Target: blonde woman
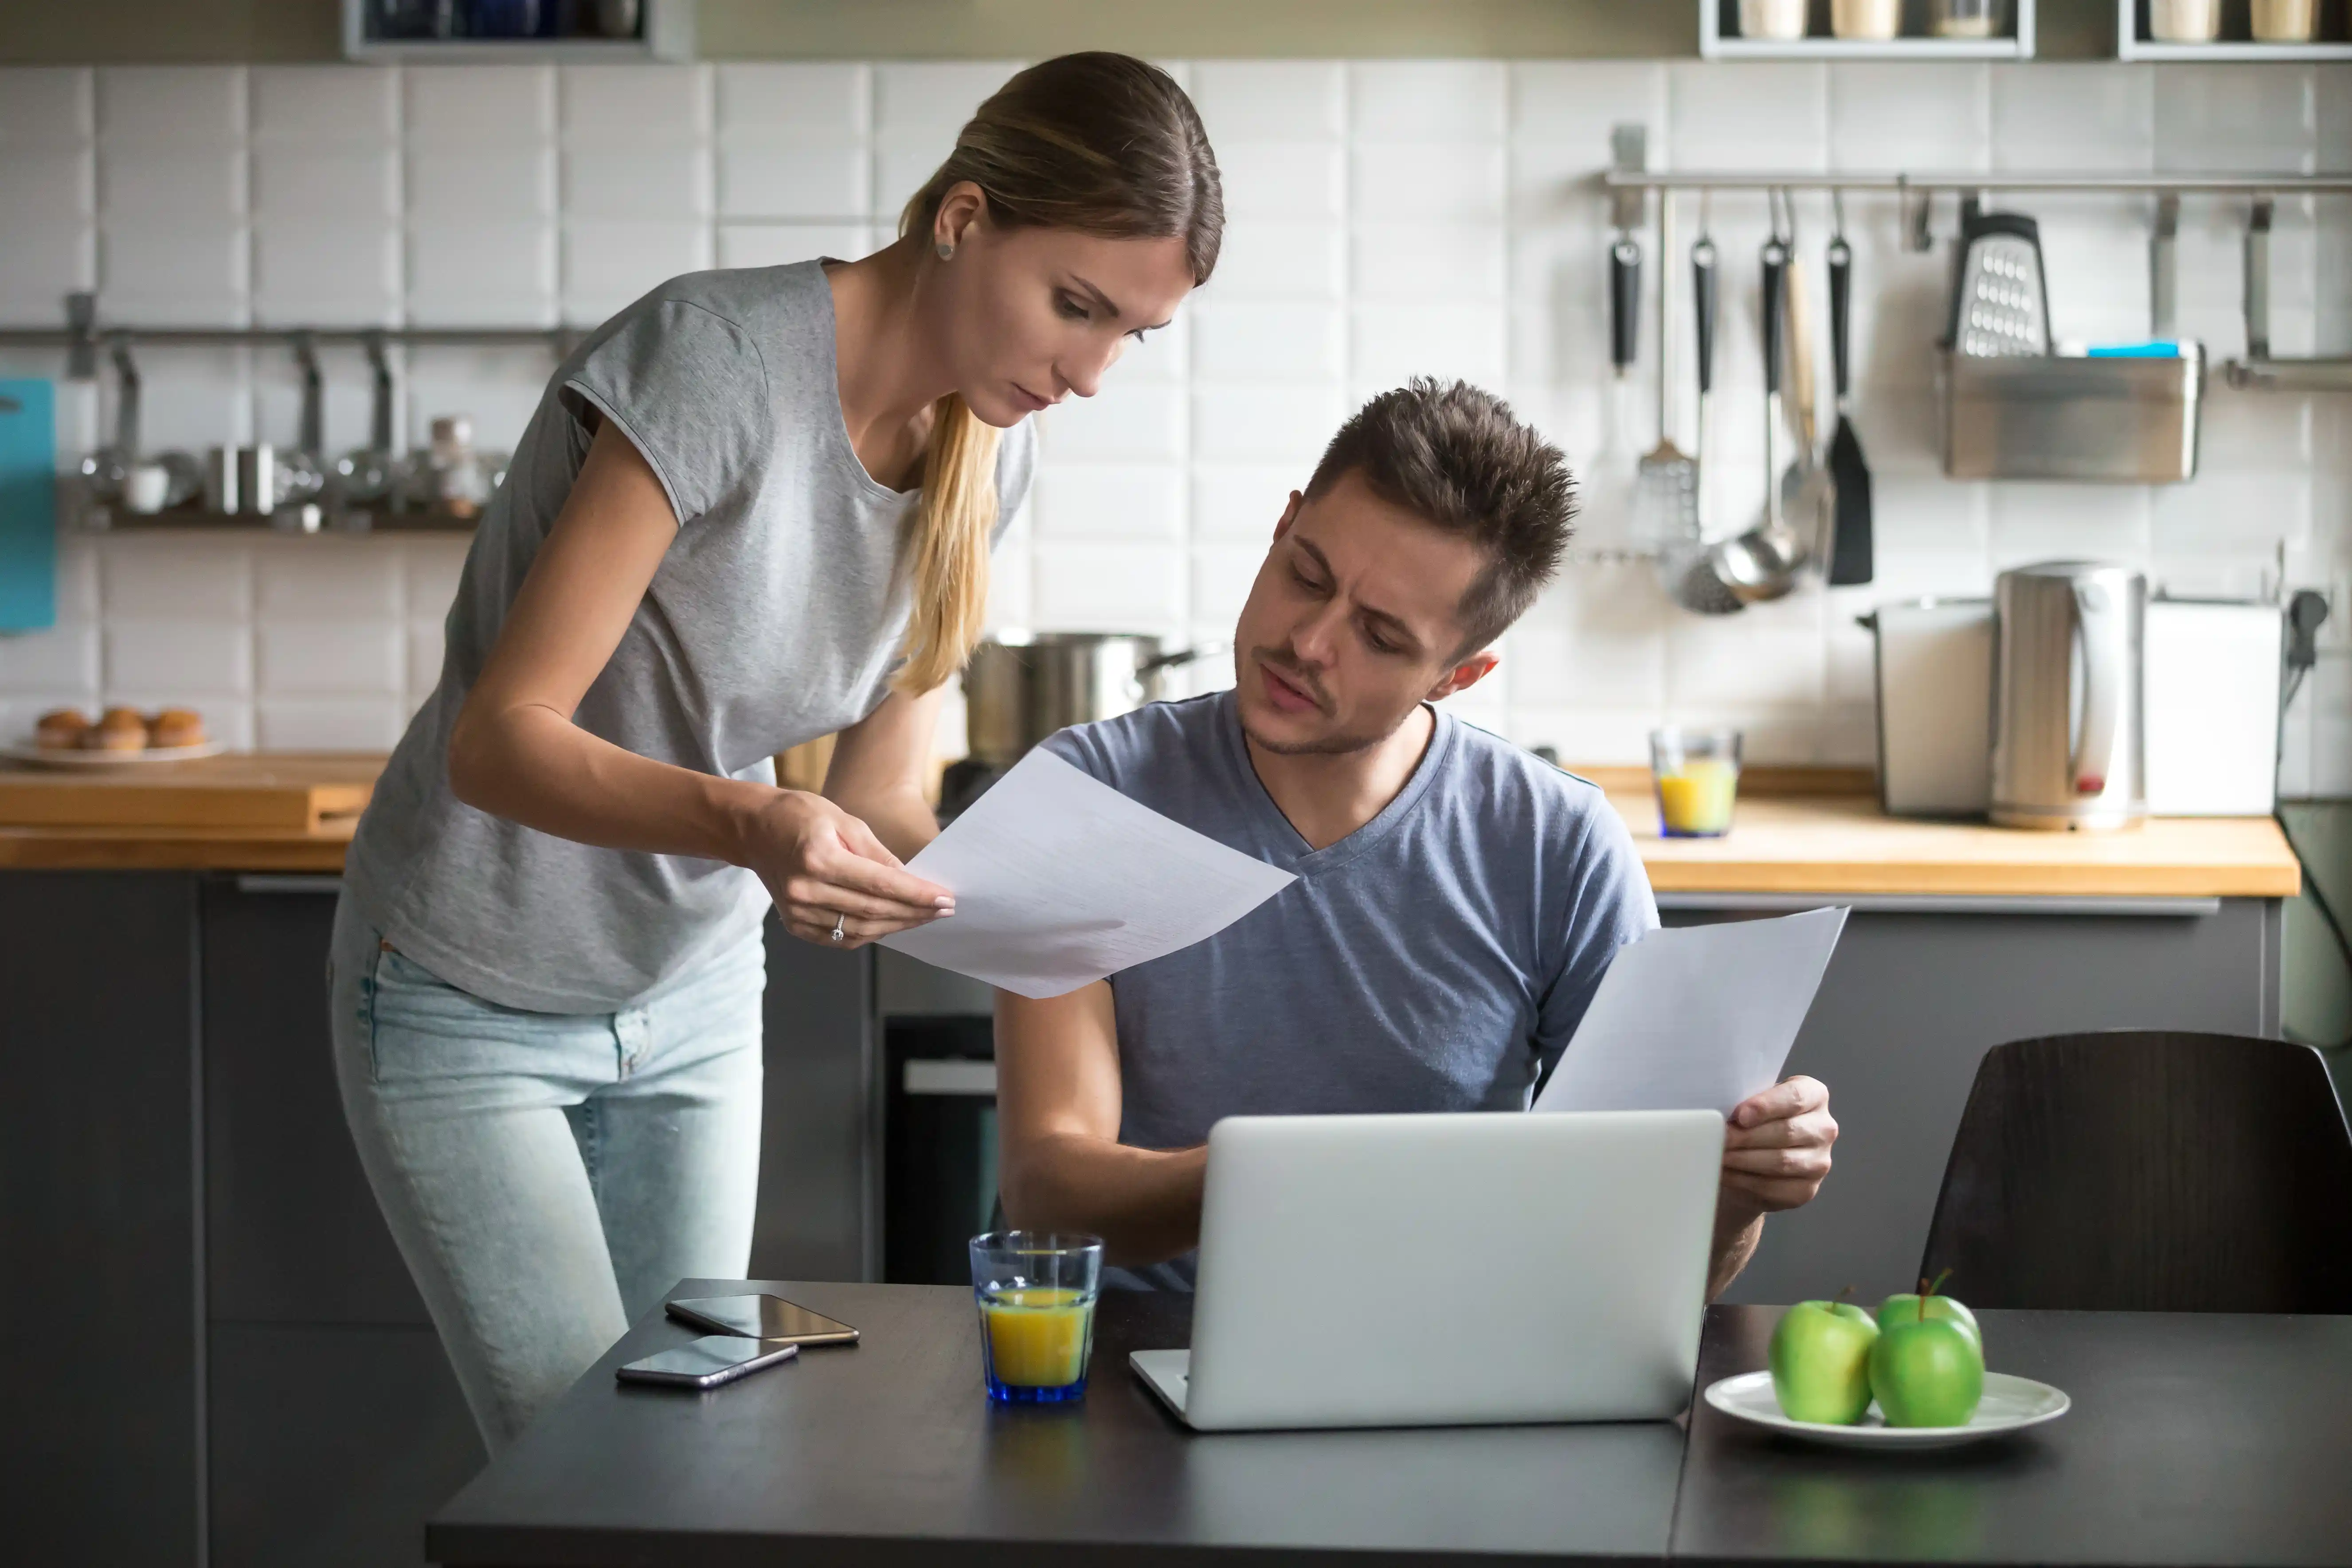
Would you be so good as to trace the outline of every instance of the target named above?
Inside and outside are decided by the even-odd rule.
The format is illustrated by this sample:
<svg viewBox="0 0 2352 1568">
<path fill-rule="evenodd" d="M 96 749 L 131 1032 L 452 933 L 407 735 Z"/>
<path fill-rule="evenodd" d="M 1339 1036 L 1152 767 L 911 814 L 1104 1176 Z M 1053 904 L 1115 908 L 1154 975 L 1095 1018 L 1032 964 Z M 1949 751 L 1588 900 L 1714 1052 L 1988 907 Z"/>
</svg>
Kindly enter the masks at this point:
<svg viewBox="0 0 2352 1568">
<path fill-rule="evenodd" d="M 763 912 L 772 905 L 794 937 L 843 949 L 954 912 L 949 894 L 902 868 L 937 830 L 919 779 L 940 696 L 980 635 L 992 543 L 1027 490 L 1034 460 L 1030 413 L 1096 389 L 1126 344 L 1163 322 L 1213 267 L 1223 219 L 1216 165 L 1192 103 L 1165 73 L 1128 57 L 1087 53 L 1024 69 L 982 106 L 904 216 L 898 243 L 861 260 L 704 273 L 671 280 L 605 323 L 558 369 L 476 537 L 448 621 L 444 674 L 394 753 L 352 848 L 331 955 L 332 1027 L 345 1107 L 368 1176 L 494 1453 L 682 1276 L 738 1277 L 747 1268 L 759 1154 Z M 806 739 L 840 732 L 823 795 L 776 788 L 769 758 Z"/>
</svg>

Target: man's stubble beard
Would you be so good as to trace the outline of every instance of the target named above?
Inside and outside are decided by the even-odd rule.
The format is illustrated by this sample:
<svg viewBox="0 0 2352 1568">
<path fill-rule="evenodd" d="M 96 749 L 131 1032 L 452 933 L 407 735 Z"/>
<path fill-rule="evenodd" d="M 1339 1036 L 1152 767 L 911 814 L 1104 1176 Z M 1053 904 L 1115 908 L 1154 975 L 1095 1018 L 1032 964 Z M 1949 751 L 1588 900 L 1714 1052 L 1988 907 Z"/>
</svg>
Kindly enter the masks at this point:
<svg viewBox="0 0 2352 1568">
<path fill-rule="evenodd" d="M 1412 712 L 1409 707 L 1387 730 L 1374 734 L 1336 734 L 1318 741 L 1300 742 L 1272 741 L 1259 734 L 1244 720 L 1243 726 L 1245 735 L 1252 744 L 1272 754 L 1284 756 L 1347 755 L 1369 751 L 1391 738 Z"/>
<path fill-rule="evenodd" d="M 1369 751 L 1391 738 L 1419 704 L 1406 708 L 1386 730 L 1370 734 L 1341 734 L 1309 742 L 1276 742 L 1257 734 L 1243 719 L 1244 732 L 1252 744 L 1272 754 L 1283 756 L 1343 756 Z M 1286 674 L 1319 700 L 1324 694 L 1315 688 L 1319 684 L 1287 660 L 1273 657 L 1271 648 L 1253 647 L 1246 657 L 1250 666 L 1263 662 Z M 1248 668 L 1241 667 L 1237 649 L 1236 681 L 1248 679 Z"/>
</svg>

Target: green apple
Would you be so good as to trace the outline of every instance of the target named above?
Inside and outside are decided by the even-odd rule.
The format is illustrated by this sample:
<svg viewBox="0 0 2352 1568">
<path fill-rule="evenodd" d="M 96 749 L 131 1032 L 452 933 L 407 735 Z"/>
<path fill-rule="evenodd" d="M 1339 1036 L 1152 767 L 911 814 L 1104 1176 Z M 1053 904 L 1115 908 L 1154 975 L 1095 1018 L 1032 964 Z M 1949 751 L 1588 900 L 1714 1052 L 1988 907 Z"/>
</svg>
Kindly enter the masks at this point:
<svg viewBox="0 0 2352 1568">
<path fill-rule="evenodd" d="M 1858 1420 L 1873 1397 L 1869 1372 L 1872 1348 L 1881 1333 L 1868 1315 L 1850 1303 L 1809 1300 L 1789 1309 L 1776 1327 L 1769 1345 L 1768 1357 L 1775 1394 L 1784 1413 L 1793 1420 L 1848 1426 Z"/>
<path fill-rule="evenodd" d="M 1977 1342 L 1955 1320 L 1932 1318 L 1898 1323 L 1879 1332 L 1869 1357 L 1869 1382 L 1888 1426 L 1896 1427 L 1933 1427 L 1965 1426 L 1982 1397 L 1983 1360 Z"/>
<path fill-rule="evenodd" d="M 1982 1349 L 1981 1329 L 1972 1311 L 1955 1298 L 1939 1294 L 1903 1293 L 1888 1297 L 1878 1308 L 1876 1322 L 1882 1332 L 1899 1324 L 1925 1321 L 1947 1321 L 1963 1331 Z"/>
<path fill-rule="evenodd" d="M 1882 1331 L 1902 1323 L 1930 1320 L 1950 1321 L 1963 1329 L 1976 1343 L 1981 1355 L 1983 1342 L 1981 1329 L 1972 1311 L 1957 1299 L 1938 1293 L 1944 1279 L 1952 1272 L 1948 1268 L 1931 1283 L 1922 1277 L 1920 1292 L 1892 1295 L 1879 1306 L 1875 1321 Z"/>
</svg>

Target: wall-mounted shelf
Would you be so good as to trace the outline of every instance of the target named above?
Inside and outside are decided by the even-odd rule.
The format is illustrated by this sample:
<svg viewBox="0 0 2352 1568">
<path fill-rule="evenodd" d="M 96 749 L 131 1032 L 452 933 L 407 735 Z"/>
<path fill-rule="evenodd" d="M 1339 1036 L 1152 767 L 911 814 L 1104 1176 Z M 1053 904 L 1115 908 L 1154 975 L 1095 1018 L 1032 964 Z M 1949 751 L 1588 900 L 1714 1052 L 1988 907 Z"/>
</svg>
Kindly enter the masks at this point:
<svg viewBox="0 0 2352 1568">
<path fill-rule="evenodd" d="M 1738 34 L 1738 0 L 1699 0 L 1700 55 L 1708 59 L 1755 60 L 2017 60 L 2032 58 L 2035 46 L 2035 0 L 2011 0 L 2011 32 L 1988 38 L 1949 38 L 1929 35 L 1927 0 L 1905 0 L 1901 35 L 1884 41 L 1842 39 L 1832 35 L 1827 0 L 1811 0 L 1807 37 L 1790 40 L 1743 37 Z"/>
<path fill-rule="evenodd" d="M 383 19 L 387 12 L 408 12 L 404 24 L 424 29 L 437 12 L 442 27 L 458 27 L 465 6 L 449 0 L 416 0 L 406 5 L 389 0 L 341 0 L 343 54 L 347 59 L 364 62 L 421 61 L 460 63 L 503 62 L 612 63 L 689 60 L 695 56 L 694 0 L 638 0 L 635 32 L 625 37 L 533 37 L 398 36 L 402 23 L 388 28 Z M 603 8 L 583 2 L 575 8 L 592 16 Z M 556 0 L 541 0 L 541 8 L 552 9 Z"/>
<path fill-rule="evenodd" d="M 222 513 L 188 506 L 150 513 L 132 513 L 108 507 L 91 507 L 82 510 L 74 525 L 79 531 L 96 533 L 163 533 L 212 536 L 418 534 L 446 535 L 473 532 L 479 519 L 425 510 L 404 511 L 335 510 L 316 503 L 284 507 L 269 514 Z"/>
<path fill-rule="evenodd" d="M 2211 43 L 2171 43 L 2154 39 L 2149 32 L 2147 0 L 2116 0 L 2118 58 L 2129 62 L 2252 62 L 2282 63 L 2352 60 L 2352 36 L 2348 36 L 2343 0 L 2320 0 L 2317 36 L 2310 43 L 2268 43 L 2251 37 L 2248 6 L 2243 3 L 2222 5 L 2222 35 Z"/>
<path fill-rule="evenodd" d="M 65 297 L 65 324 L 58 328 L 0 327 L 0 347 L 68 349 L 68 378 L 89 379 L 97 375 L 98 348 L 102 342 L 134 342 L 142 346 L 285 346 L 338 344 L 363 346 L 377 353 L 387 345 L 466 347 L 542 347 L 561 357 L 593 329 L 587 326 L 445 328 L 361 326 L 139 327 L 99 321 L 95 295 L 79 291 Z"/>
</svg>

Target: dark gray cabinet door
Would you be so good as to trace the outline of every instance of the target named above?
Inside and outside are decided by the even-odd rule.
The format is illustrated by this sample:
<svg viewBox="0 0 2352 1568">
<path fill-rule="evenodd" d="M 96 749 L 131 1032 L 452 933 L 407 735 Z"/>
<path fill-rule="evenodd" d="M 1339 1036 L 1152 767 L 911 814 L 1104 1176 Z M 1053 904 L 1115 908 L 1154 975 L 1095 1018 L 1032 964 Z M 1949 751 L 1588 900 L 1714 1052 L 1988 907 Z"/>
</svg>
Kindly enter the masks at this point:
<svg viewBox="0 0 2352 1568">
<path fill-rule="evenodd" d="M 181 1564 L 199 1562 L 203 1534 L 200 1456 L 202 1309 L 197 1250 L 194 1030 L 196 934 L 194 879 L 171 873 L 0 873 L 0 1037 L 7 1069 L 0 1108 L 0 1341 L 13 1356 L 0 1420 L 0 1495 L 8 1558 L 48 1566 Z"/>
<path fill-rule="evenodd" d="M 346 1125 L 331 1059 L 325 968 L 337 889 L 333 878 L 216 877 L 202 889 L 205 1160 L 210 1317 L 209 1445 L 212 1568 L 419 1563 L 423 1519 L 480 1468 L 485 1457 L 453 1373 L 367 1184 Z"/>
<path fill-rule="evenodd" d="M 211 1331 L 212 1568 L 414 1568 L 424 1561 L 424 1521 L 478 1471 L 487 1459 L 436 1337 L 431 1329 L 216 1323 Z"/>
<path fill-rule="evenodd" d="M 878 1279 L 880 1107 L 875 1097 L 877 1038 L 874 952 L 835 952 L 792 938 L 772 918 L 767 923 L 762 1155 L 751 1262 L 752 1278 L 848 1280 Z"/>
<path fill-rule="evenodd" d="M 2229 900 L 2201 914 L 1855 912 L 1850 920 L 1786 1068 L 1823 1080 L 1841 1130 L 1832 1173 L 1811 1205 L 1768 1220 L 1758 1253 L 1724 1298 L 1732 1302 L 1784 1302 L 1834 1295 L 1850 1283 L 1865 1300 L 1913 1287 L 1948 1154 L 1979 1063 L 1990 1047 L 2009 1040 L 2079 1030 L 2144 1026 L 2269 1036 L 2277 1030 L 2278 908 L 2275 901 Z M 1726 917 L 1687 908 L 1669 911 L 1669 925 Z"/>
<path fill-rule="evenodd" d="M 202 894 L 207 1244 L 211 1317 L 236 1321 L 425 1325 L 430 1321 L 365 1181 L 342 1111 L 331 1056 L 325 970 L 337 886 L 334 878 L 222 877 L 206 880 Z"/>
</svg>

